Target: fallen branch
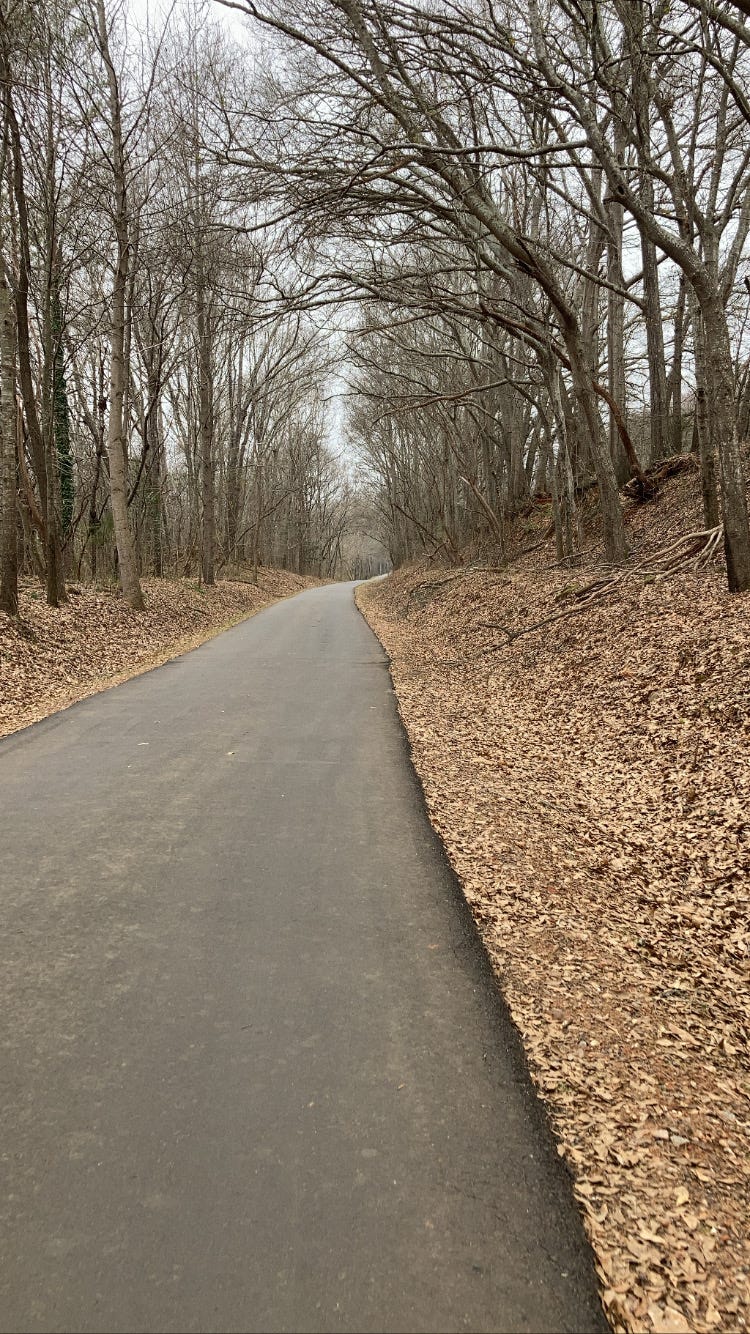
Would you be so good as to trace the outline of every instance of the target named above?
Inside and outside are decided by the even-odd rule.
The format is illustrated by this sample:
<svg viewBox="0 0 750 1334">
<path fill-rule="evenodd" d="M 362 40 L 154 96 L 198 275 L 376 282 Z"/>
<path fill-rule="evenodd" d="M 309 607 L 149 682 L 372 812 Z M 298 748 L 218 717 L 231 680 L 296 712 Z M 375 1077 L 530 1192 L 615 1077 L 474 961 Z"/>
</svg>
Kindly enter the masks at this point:
<svg viewBox="0 0 750 1334">
<path fill-rule="evenodd" d="M 723 539 L 723 524 L 711 529 L 700 530 L 684 535 L 635 566 L 627 568 L 613 567 L 612 575 L 605 575 L 579 589 L 566 589 L 557 597 L 570 596 L 574 599 L 574 605 L 545 617 L 531 625 L 517 629 L 493 622 L 482 622 L 483 628 L 499 630 L 507 636 L 508 645 L 519 638 L 560 620 L 566 619 L 605 599 L 622 584 L 641 580 L 645 582 L 661 582 L 681 570 L 696 570 L 707 565 L 720 549 Z M 492 646 L 484 652 L 494 652 L 498 646 Z"/>
<path fill-rule="evenodd" d="M 470 569 L 462 569 L 439 579 L 422 581 L 409 590 L 409 598 L 415 597 L 426 589 L 437 588 L 437 589 L 458 579 L 464 578 L 474 571 Z"/>
<path fill-rule="evenodd" d="M 696 470 L 697 465 L 695 456 L 691 454 L 684 455 L 674 455 L 652 466 L 646 470 L 645 476 L 651 488 L 651 495 L 657 493 L 665 480 L 681 472 Z M 635 477 L 623 487 L 624 494 L 637 501 L 644 499 L 639 479 Z"/>
</svg>

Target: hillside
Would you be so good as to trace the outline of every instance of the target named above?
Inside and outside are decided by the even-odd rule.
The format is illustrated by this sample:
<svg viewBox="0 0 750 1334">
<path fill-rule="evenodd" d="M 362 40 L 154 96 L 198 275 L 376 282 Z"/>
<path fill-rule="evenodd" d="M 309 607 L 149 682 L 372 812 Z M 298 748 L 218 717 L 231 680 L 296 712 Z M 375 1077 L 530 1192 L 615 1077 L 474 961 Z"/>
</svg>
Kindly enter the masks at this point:
<svg viewBox="0 0 750 1334">
<path fill-rule="evenodd" d="M 626 578 L 598 568 L 594 549 L 574 571 L 557 568 L 544 508 L 519 523 L 515 549 L 536 548 L 502 568 L 413 566 L 359 590 L 359 604 L 391 657 L 393 681 L 432 821 L 462 882 L 550 1113 L 596 1252 L 605 1308 L 614 1329 L 662 1331 L 746 1329 L 750 1321 L 747 1144 L 750 1115 L 747 885 L 750 868 L 750 599 L 727 594 L 717 557 L 699 570 L 681 536 L 701 526 L 696 477 L 690 472 L 670 481 L 655 502 L 628 508 L 627 528 L 633 553 Z M 677 554 L 681 563 L 665 578 L 662 570 Z"/>
</svg>

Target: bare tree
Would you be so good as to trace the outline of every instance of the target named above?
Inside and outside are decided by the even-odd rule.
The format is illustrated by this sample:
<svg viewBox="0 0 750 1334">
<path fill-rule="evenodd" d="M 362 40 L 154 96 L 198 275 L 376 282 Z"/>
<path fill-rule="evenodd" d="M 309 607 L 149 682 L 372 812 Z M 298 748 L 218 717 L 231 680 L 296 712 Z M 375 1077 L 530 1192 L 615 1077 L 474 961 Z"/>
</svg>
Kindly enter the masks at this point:
<svg viewBox="0 0 750 1334">
<path fill-rule="evenodd" d="M 109 141 L 107 146 L 112 188 L 111 214 L 115 246 L 114 267 L 110 313 L 110 350 L 109 413 L 107 439 L 111 503 L 118 560 L 118 572 L 124 596 L 133 610 L 142 610 L 145 604 L 140 584 L 137 554 L 128 514 L 128 442 L 126 432 L 125 401 L 127 382 L 126 344 L 129 334 L 126 304 L 130 273 L 132 238 L 132 222 L 130 200 L 130 171 L 127 153 L 128 133 L 123 123 L 123 99 L 120 79 L 115 65 L 111 39 L 111 22 L 107 16 L 103 0 L 96 0 L 91 11 L 91 20 L 105 74 L 107 87 L 106 124 Z"/>
<path fill-rule="evenodd" d="M 11 616 L 18 615 L 18 592 L 16 474 L 15 327 L 11 293 L 5 275 L 0 270 L 0 610 Z"/>
</svg>

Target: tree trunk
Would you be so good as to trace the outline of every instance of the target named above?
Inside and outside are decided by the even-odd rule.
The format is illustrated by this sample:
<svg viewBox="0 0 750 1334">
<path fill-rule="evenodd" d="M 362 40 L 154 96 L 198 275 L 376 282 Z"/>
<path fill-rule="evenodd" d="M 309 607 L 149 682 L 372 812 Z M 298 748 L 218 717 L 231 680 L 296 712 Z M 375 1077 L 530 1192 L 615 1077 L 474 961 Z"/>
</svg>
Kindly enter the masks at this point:
<svg viewBox="0 0 750 1334">
<path fill-rule="evenodd" d="M 674 345 L 671 378 L 671 407 L 672 415 L 671 438 L 671 449 L 673 454 L 680 454 L 683 449 L 682 393 L 683 389 L 683 360 L 685 333 L 686 301 L 686 276 L 681 272 L 679 280 L 679 290 L 674 322 Z"/>
<path fill-rule="evenodd" d="M 552 506 L 557 563 L 562 563 L 566 553 L 565 535 L 559 490 L 558 471 L 552 447 L 552 440 L 550 434 L 545 432 L 545 453 L 547 472 L 552 499 Z"/>
<path fill-rule="evenodd" d="M 255 520 L 252 531 L 252 581 L 254 585 L 258 584 L 259 553 L 262 518 L 262 486 L 260 474 L 260 465 L 256 465 L 256 473 L 257 477 L 256 486 L 257 491 Z"/>
<path fill-rule="evenodd" d="M 42 433 L 46 479 L 46 553 L 47 603 L 53 607 L 66 600 L 62 551 L 60 510 L 61 506 L 60 475 L 56 445 L 54 392 L 55 374 L 55 359 L 52 304 L 53 299 L 52 242 L 50 237 L 45 267 L 46 281 L 43 295 L 42 336 L 43 360 L 41 395 L 42 411 Z"/>
<path fill-rule="evenodd" d="M 0 269 L 0 610 L 13 617 L 18 616 L 18 580 L 16 424 L 15 383 L 15 331 L 10 290 L 4 274 Z"/>
<path fill-rule="evenodd" d="M 669 424 L 663 324 L 656 253 L 656 246 L 643 234 L 641 240 L 644 291 L 647 355 L 649 374 L 649 402 L 650 408 L 651 464 L 667 456 L 669 448 Z M 649 180 L 647 205 L 653 212 L 653 194 Z"/>
<path fill-rule="evenodd" d="M 731 347 L 725 311 L 719 293 L 703 293 L 702 309 L 705 334 L 705 351 L 711 418 L 715 443 L 720 465 L 720 481 L 729 590 L 733 592 L 750 590 L 750 528 L 737 429 L 734 376 Z"/>
<path fill-rule="evenodd" d="M 704 325 L 701 311 L 693 293 L 693 336 L 696 382 L 694 428 L 694 442 L 697 446 L 699 461 L 704 524 L 706 528 L 715 528 L 720 520 L 718 500 L 716 456 L 708 405 L 707 372 Z"/>
<path fill-rule="evenodd" d="M 624 354 L 624 298 L 621 293 L 610 289 L 608 293 L 607 347 L 608 373 L 608 389 L 613 400 L 619 404 L 624 420 L 626 420 L 626 384 Z M 609 234 L 607 246 L 607 274 L 609 283 L 624 289 L 624 276 L 622 264 L 622 243 L 624 210 L 618 202 L 608 200 L 606 205 L 609 222 Z M 618 483 L 622 485 L 630 478 L 631 471 L 614 414 L 609 412 L 609 447 Z"/>
<path fill-rule="evenodd" d="M 93 391 L 94 403 L 94 419 L 96 423 L 96 449 L 94 471 L 89 504 L 88 527 L 87 539 L 90 547 L 90 569 L 92 582 L 96 583 L 97 573 L 99 530 L 99 524 L 97 502 L 98 489 L 105 448 L 105 417 L 107 402 L 104 393 L 104 367 L 103 360 L 100 355 L 98 370 L 98 385 L 95 378 Z"/>
<path fill-rule="evenodd" d="M 560 481 L 558 492 L 561 497 L 561 513 L 564 555 L 572 560 L 582 543 L 582 536 L 580 515 L 576 502 L 576 481 L 573 468 L 573 461 L 575 450 L 575 424 L 561 369 L 550 353 L 547 363 L 548 390 L 555 420 L 559 444 L 557 463 Z"/>
<path fill-rule="evenodd" d="M 140 584 L 136 549 L 128 512 L 127 444 L 125 432 L 124 403 L 127 377 L 125 360 L 126 322 L 125 309 L 130 247 L 126 167 L 121 117 L 120 91 L 109 47 L 106 17 L 103 0 L 97 0 L 96 11 L 99 43 L 108 78 L 114 207 L 117 257 L 112 297 L 111 327 L 110 406 L 107 437 L 112 512 L 118 563 L 118 575 L 123 595 L 133 610 L 143 610 L 145 605 Z"/>
<path fill-rule="evenodd" d="M 112 312 L 110 382 L 110 405 L 107 438 L 107 450 L 109 463 L 111 503 L 118 562 L 118 575 L 123 594 L 133 610 L 143 610 L 145 605 L 140 584 L 135 543 L 130 524 L 127 500 L 128 490 L 124 420 L 125 371 L 124 358 L 125 304 L 125 282 L 127 270 L 127 247 L 118 247 L 120 253 L 113 294 Z"/>
<path fill-rule="evenodd" d="M 585 427 L 591 462 L 599 487 L 604 546 L 607 559 L 613 563 L 617 563 L 624 559 L 627 549 L 618 485 L 611 456 L 604 442 L 596 397 L 587 368 L 580 335 L 577 330 L 566 330 L 565 335 L 566 348 L 570 362 L 575 398 Z"/>
<path fill-rule="evenodd" d="M 202 582 L 211 587 L 215 581 L 214 555 L 215 539 L 215 508 L 213 442 L 210 327 L 205 308 L 205 298 L 202 277 L 199 273 L 197 289 L 197 325 L 199 376 L 199 424 L 201 468 L 202 518 Z"/>
<path fill-rule="evenodd" d="M 10 143 L 12 184 L 17 209 L 19 251 L 17 280 L 15 284 L 16 336 L 18 359 L 18 376 L 31 449 L 31 455 L 40 501 L 46 561 L 46 587 L 48 604 L 55 606 L 65 598 L 59 528 L 56 518 L 55 497 L 49 486 L 49 455 L 53 441 L 46 439 L 39 421 L 32 363 L 29 321 L 29 287 L 32 264 L 30 230 L 25 185 L 20 131 L 11 94 L 11 73 L 5 56 L 0 54 L 0 80 L 5 84 L 5 114 Z"/>
<path fill-rule="evenodd" d="M 163 574 L 163 494 L 164 453 L 162 435 L 160 360 L 152 346 L 149 350 L 149 356 L 146 374 L 146 408 L 142 434 L 146 465 L 144 469 L 144 520 L 151 565 L 154 574 L 160 578 Z"/>
</svg>

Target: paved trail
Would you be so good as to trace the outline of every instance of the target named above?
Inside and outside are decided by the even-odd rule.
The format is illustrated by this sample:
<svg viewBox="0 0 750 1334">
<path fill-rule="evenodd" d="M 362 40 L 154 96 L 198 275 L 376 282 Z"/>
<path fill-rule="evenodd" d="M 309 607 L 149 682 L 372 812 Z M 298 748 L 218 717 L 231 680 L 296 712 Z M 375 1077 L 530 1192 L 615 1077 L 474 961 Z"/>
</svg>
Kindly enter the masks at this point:
<svg viewBox="0 0 750 1334">
<path fill-rule="evenodd" d="M 424 815 L 398 721 L 384 654 L 353 606 L 352 586 L 318 588 L 279 605 L 184 657 L 0 743 L 0 867 L 3 919 L 0 1166 L 0 1327 L 5 1330 L 136 1331 L 551 1331 L 603 1329 L 588 1255 L 566 1181 L 527 1081 L 516 1039 L 494 990 L 471 924 Z"/>
</svg>

